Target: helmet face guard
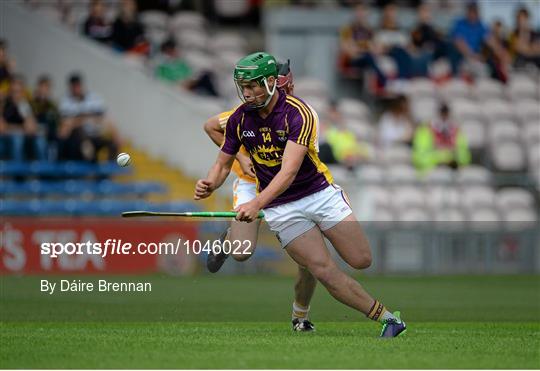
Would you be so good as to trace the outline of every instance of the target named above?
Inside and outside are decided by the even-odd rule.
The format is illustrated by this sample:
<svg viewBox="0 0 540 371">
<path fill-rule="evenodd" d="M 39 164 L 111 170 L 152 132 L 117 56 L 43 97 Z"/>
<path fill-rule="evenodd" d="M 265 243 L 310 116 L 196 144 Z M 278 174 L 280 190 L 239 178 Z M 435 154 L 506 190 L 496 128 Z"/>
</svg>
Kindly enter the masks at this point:
<svg viewBox="0 0 540 371">
<path fill-rule="evenodd" d="M 255 110 L 261 109 L 267 106 L 270 101 L 275 93 L 277 86 L 277 81 L 273 86 L 271 90 L 266 77 L 261 77 L 258 79 L 247 80 L 243 79 L 239 80 L 235 79 L 235 84 L 239 98 L 245 103 L 247 108 Z M 252 102 L 254 103 L 248 103 L 244 95 L 243 96 L 243 91 L 242 84 L 246 82 L 250 82 L 255 80 L 259 86 L 264 86 L 266 91 L 268 95 L 264 102 L 260 103 Z"/>
<path fill-rule="evenodd" d="M 277 85 L 277 81 L 270 89 L 268 78 L 272 76 L 277 79 L 278 74 L 276 61 L 274 57 L 269 54 L 262 52 L 258 52 L 249 55 L 241 59 L 237 64 L 234 71 L 234 80 L 239 98 L 245 103 L 247 101 L 244 95 L 242 86 L 246 83 L 255 81 L 260 87 L 264 87 L 269 96 L 261 103 L 247 103 L 247 107 L 250 109 L 261 109 L 266 107 L 275 93 Z"/>
</svg>

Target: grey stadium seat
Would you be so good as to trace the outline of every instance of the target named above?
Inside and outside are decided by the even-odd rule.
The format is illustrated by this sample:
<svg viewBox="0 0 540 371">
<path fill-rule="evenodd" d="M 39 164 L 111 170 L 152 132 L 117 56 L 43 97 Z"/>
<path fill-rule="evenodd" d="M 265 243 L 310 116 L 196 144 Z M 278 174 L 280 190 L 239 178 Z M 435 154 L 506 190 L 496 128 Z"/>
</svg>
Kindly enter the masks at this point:
<svg viewBox="0 0 540 371">
<path fill-rule="evenodd" d="M 520 143 L 513 141 L 502 141 L 504 142 L 492 143 L 490 148 L 490 152 L 494 167 L 500 171 L 518 171 L 526 169 L 526 161 L 523 147 Z"/>
<path fill-rule="evenodd" d="M 471 165 L 459 169 L 457 173 L 457 180 L 459 184 L 464 185 L 469 185 L 473 184 L 486 185 L 492 180 L 492 175 L 490 171 L 486 168 L 478 165 Z"/>
<path fill-rule="evenodd" d="M 470 226 L 475 230 L 495 230 L 499 228 L 501 223 L 501 219 L 498 213 L 494 208 L 490 207 L 482 207 L 469 210 L 469 218 Z"/>
<path fill-rule="evenodd" d="M 425 206 L 425 200 L 423 191 L 419 187 L 411 186 L 397 186 L 393 188 L 392 199 L 392 205 L 395 210 L 399 210 L 406 209 L 412 207 L 419 207 L 421 208 Z"/>
<path fill-rule="evenodd" d="M 462 193 L 461 202 L 462 206 L 466 209 L 472 210 L 481 207 L 490 207 L 490 208 L 495 206 L 495 192 L 491 187 L 487 186 L 466 186 L 462 188 Z"/>
<path fill-rule="evenodd" d="M 442 208 L 453 207 L 459 207 L 460 203 L 461 196 L 461 191 L 458 187 L 439 185 L 433 186 L 428 186 L 424 194 L 425 200 L 428 207 L 432 210 L 437 210 Z"/>
<path fill-rule="evenodd" d="M 369 112 L 370 112 L 369 108 L 363 101 L 355 99 L 348 98 L 344 98 L 339 101 L 338 105 L 338 109 L 341 113 L 346 119 L 352 119 L 367 120 L 369 117 Z"/>
<path fill-rule="evenodd" d="M 516 187 L 509 188 L 505 188 L 500 190 L 496 193 L 496 203 L 500 211 L 509 210 L 515 208 L 534 208 L 534 201 L 533 197 L 530 192 L 522 188 Z"/>
<path fill-rule="evenodd" d="M 512 121 L 515 119 L 514 110 L 512 105 L 506 101 L 501 99 L 491 99 L 483 102 L 482 107 L 483 112 L 488 121 L 488 123 L 492 123 L 500 121 Z"/>
<path fill-rule="evenodd" d="M 485 78 L 478 80 L 473 88 L 474 94 L 477 100 L 481 101 L 488 99 L 504 99 L 504 85 L 498 81 L 494 79 Z"/>
<path fill-rule="evenodd" d="M 485 147 L 485 126 L 482 122 L 475 120 L 466 120 L 461 123 L 460 128 L 464 136 L 465 136 L 470 147 L 474 149 L 479 149 Z"/>
<path fill-rule="evenodd" d="M 400 183 L 404 184 L 417 182 L 419 179 L 416 169 L 410 165 L 402 164 L 394 165 L 388 167 L 386 173 L 387 180 L 390 182 Z"/>
</svg>

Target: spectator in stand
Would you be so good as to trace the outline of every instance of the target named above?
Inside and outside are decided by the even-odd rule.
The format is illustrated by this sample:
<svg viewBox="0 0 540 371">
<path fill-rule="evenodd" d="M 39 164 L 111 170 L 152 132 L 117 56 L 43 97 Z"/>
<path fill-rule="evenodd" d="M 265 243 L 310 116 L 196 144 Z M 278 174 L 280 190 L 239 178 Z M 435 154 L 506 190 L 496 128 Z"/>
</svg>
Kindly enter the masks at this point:
<svg viewBox="0 0 540 371">
<path fill-rule="evenodd" d="M 466 16 L 455 21 L 450 34 L 454 47 L 450 54 L 450 61 L 454 75 L 458 74 L 460 66 L 464 61 L 467 65 L 467 69 L 471 71 L 472 75 L 478 74 L 476 71 L 483 69 L 484 64 L 487 63 L 491 76 L 505 82 L 507 77 L 506 74 L 505 64 L 508 60 L 508 55 L 482 22 L 480 18 L 478 7 L 475 1 L 470 1 L 466 7 Z M 487 48 L 494 57 L 486 59 L 482 52 Z"/>
<path fill-rule="evenodd" d="M 393 99 L 390 103 L 389 109 L 385 112 L 382 115 L 379 122 L 379 144 L 383 149 L 398 143 L 405 144 L 410 144 L 414 133 L 413 122 L 410 113 L 409 105 L 407 97 L 400 95 Z"/>
<path fill-rule="evenodd" d="M 6 148 L 9 148 L 9 156 L 11 160 L 18 161 L 22 161 L 26 158 L 25 149 L 25 142 L 31 144 L 33 151 L 33 158 L 37 160 L 45 160 L 47 150 L 45 137 L 34 116 L 27 95 L 22 77 L 13 74 L 10 82 L 8 95 L 4 102 L 2 109 L 2 116 L 0 120 L 0 138 L 2 139 L 0 143 L 0 152 L 6 153 Z"/>
<path fill-rule="evenodd" d="M 106 107 L 101 97 L 92 92 L 87 92 L 83 85 L 82 76 L 75 72 L 68 79 L 68 93 L 62 100 L 60 106 L 61 122 L 58 134 L 60 141 L 60 158 L 68 160 L 81 160 L 97 162 L 98 158 L 98 152 L 102 149 L 107 149 L 109 161 L 116 157 L 120 142 L 118 134 L 113 124 L 106 116 Z"/>
<path fill-rule="evenodd" d="M 83 34 L 88 37 L 96 41 L 103 43 L 109 43 L 112 33 L 112 26 L 106 18 L 106 10 L 105 5 L 102 0 L 92 0 L 89 6 L 89 14 L 87 18 L 83 24 Z"/>
<path fill-rule="evenodd" d="M 57 132 L 60 122 L 60 114 L 57 104 L 52 97 L 51 88 L 52 90 L 52 83 L 50 77 L 46 75 L 42 75 L 38 79 L 31 103 L 33 113 L 38 123 L 43 127 L 48 143 L 49 152 L 52 150 L 56 151 L 58 146 Z M 49 159 L 56 157 L 54 156 L 49 156 Z"/>
<path fill-rule="evenodd" d="M 147 54 L 149 50 L 149 46 L 144 37 L 144 27 L 138 18 L 136 4 L 134 0 L 122 0 L 119 11 L 119 15 L 113 23 L 112 42 L 114 48 L 122 52 L 130 52 L 138 54 Z"/>
<path fill-rule="evenodd" d="M 155 69 L 155 73 L 158 78 L 169 83 L 179 84 L 181 87 L 202 95 L 218 96 L 213 81 L 211 71 L 202 71 L 196 74 L 190 66 L 181 56 L 176 43 L 172 38 L 164 42 L 161 46 L 161 55 L 157 57 L 157 65 Z"/>
<path fill-rule="evenodd" d="M 14 62 L 8 55 L 8 45 L 6 41 L 0 38 L 0 102 L 6 96 L 9 88 L 9 82 L 13 74 L 14 68 Z"/>
<path fill-rule="evenodd" d="M 432 56 L 432 52 L 421 49 L 415 49 L 408 34 L 400 28 L 397 22 L 397 6 L 390 1 L 384 8 L 382 13 L 380 26 L 375 36 L 375 42 L 377 46 L 381 48 L 382 52 L 386 54 L 394 60 L 398 69 L 398 78 L 403 79 L 407 79 L 418 76 L 426 76 L 428 72 L 428 64 Z"/>
<path fill-rule="evenodd" d="M 514 57 L 514 62 L 517 67 L 521 67 L 529 63 L 533 64 L 540 68 L 540 32 L 535 32 L 530 24 L 529 11 L 525 8 L 520 8 L 516 14 L 516 25 L 515 29 L 510 36 L 510 49 Z"/>
<path fill-rule="evenodd" d="M 455 122 L 451 120 L 449 107 L 443 103 L 439 109 L 439 117 L 433 120 L 428 124 L 419 126 L 415 131 L 413 143 L 413 163 L 420 172 L 424 173 L 440 165 L 446 165 L 455 168 L 469 165 L 471 161 L 471 156 L 466 139 Z"/>
<path fill-rule="evenodd" d="M 365 68 L 371 69 L 376 75 L 379 86 L 384 87 L 387 79 L 376 63 L 374 56 L 376 52 L 372 41 L 373 37 L 373 33 L 367 22 L 367 9 L 364 5 L 360 4 L 355 6 L 355 17 L 353 22 L 342 29 L 340 35 L 340 45 L 343 62 L 345 68 L 357 68 L 361 70 Z"/>
<path fill-rule="evenodd" d="M 329 110 L 326 116 L 327 120 L 324 136 L 332 151 L 333 156 L 339 164 L 341 164 L 351 170 L 355 168 L 359 164 L 369 158 L 369 150 L 364 143 L 359 142 L 354 132 L 347 128 L 341 114 L 338 110 L 335 101 L 330 104 Z"/>
</svg>

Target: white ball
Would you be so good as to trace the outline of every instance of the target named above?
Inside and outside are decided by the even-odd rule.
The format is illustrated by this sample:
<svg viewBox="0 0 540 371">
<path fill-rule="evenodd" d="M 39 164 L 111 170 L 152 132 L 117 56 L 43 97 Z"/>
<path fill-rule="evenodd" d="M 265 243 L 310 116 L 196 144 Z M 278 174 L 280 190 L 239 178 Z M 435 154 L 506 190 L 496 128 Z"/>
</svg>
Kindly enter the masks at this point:
<svg viewBox="0 0 540 371">
<path fill-rule="evenodd" d="M 119 153 L 117 157 L 117 164 L 122 167 L 125 167 L 130 165 L 131 161 L 130 155 L 126 153 Z"/>
</svg>

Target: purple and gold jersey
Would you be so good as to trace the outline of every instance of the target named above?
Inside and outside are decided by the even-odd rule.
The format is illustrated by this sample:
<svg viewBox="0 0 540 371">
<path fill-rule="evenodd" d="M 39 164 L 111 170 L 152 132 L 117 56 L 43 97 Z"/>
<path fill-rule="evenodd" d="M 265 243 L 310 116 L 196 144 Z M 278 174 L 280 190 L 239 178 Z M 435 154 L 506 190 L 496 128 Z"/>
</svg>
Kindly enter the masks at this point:
<svg viewBox="0 0 540 371">
<path fill-rule="evenodd" d="M 334 181 L 326 165 L 320 161 L 317 152 L 317 130 L 316 119 L 308 105 L 298 98 L 286 94 L 280 89 L 277 102 L 271 113 L 264 119 L 260 117 L 257 111 L 246 109 L 243 104 L 230 116 L 225 129 L 225 140 L 221 148 L 224 153 L 235 156 L 242 144 L 249 153 L 253 163 L 257 180 L 258 192 L 264 190 L 280 170 L 284 150 L 288 140 L 308 147 L 308 151 L 295 178 L 289 188 L 271 202 L 267 208 L 294 201 L 314 193 L 325 188 Z"/>
</svg>

